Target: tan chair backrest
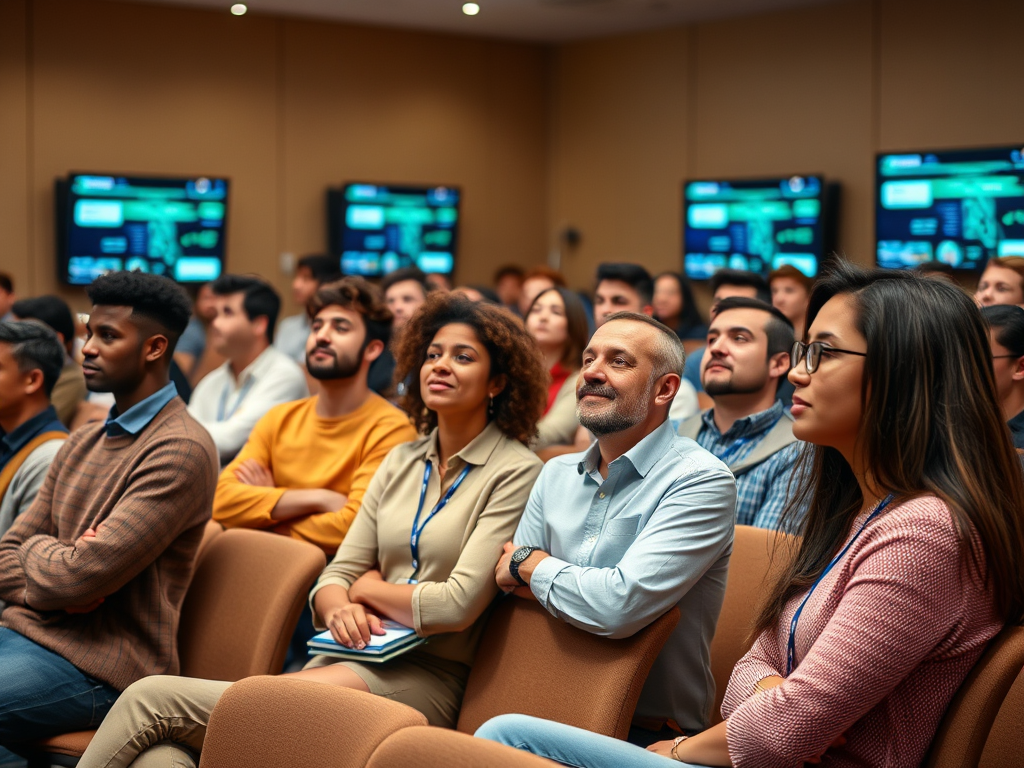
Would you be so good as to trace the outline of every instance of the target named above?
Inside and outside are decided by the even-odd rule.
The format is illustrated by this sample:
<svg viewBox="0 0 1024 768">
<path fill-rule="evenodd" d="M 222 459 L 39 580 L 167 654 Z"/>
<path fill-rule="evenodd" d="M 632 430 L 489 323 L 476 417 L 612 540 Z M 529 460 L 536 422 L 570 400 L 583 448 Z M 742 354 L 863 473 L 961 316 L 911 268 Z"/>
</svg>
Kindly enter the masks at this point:
<svg viewBox="0 0 1024 768">
<path fill-rule="evenodd" d="M 1024 672 L 1020 672 L 1013 683 L 994 720 L 977 768 L 1003 768 L 1024 762 L 1024 692 Z"/>
<path fill-rule="evenodd" d="M 477 739 L 463 733 L 440 728 L 420 726 L 401 730 L 385 739 L 375 750 L 365 768 L 460 768 L 554 768 L 557 764 L 528 752 L 516 749 L 483 739 Z"/>
<path fill-rule="evenodd" d="M 1008 693 L 1024 667 L 1024 627 L 1011 627 L 998 634 L 961 686 L 946 712 L 937 732 L 924 765 L 928 768 L 974 768 L 978 765 L 997 714 Z M 1009 765 L 1021 762 L 1019 758 Z M 1016 727 L 1020 728 L 1018 719 Z"/>
<path fill-rule="evenodd" d="M 322 683 L 283 677 L 260 676 L 243 680 L 229 687 L 220 699 L 212 712 L 201 755 L 200 768 L 362 768 L 383 739 L 401 729 L 426 723 L 426 718 L 414 709 L 378 696 Z M 407 764 L 417 764 L 415 756 L 406 755 Z"/>
<path fill-rule="evenodd" d="M 736 526 L 723 605 L 710 650 L 711 666 L 716 688 L 716 699 L 711 715 L 711 725 L 721 721 L 721 706 L 725 691 L 734 666 L 752 645 L 751 632 L 755 615 L 766 588 L 788 562 L 788 544 L 795 541 L 790 537 L 770 530 L 748 526 Z"/>
<path fill-rule="evenodd" d="M 626 736 L 642 688 L 651 666 L 680 618 L 676 607 L 630 638 L 613 640 L 590 634 L 552 616 L 536 602 L 515 598 L 501 600 L 488 621 L 468 681 L 456 729 L 471 734 L 489 718 L 500 714 L 517 713 L 538 716 L 618 738 Z"/>
<path fill-rule="evenodd" d="M 184 601 L 179 632 L 179 652 L 182 676 L 231 681 L 254 675 L 278 673 L 282 668 L 289 641 L 310 588 L 327 562 L 321 549 L 311 544 L 264 531 L 233 529 L 217 534 L 205 548 Z"/>
<path fill-rule="evenodd" d="M 210 543 L 224 531 L 223 525 L 213 520 L 209 520 L 205 526 L 203 535 L 197 553 L 196 558 L 197 566 Z"/>
</svg>

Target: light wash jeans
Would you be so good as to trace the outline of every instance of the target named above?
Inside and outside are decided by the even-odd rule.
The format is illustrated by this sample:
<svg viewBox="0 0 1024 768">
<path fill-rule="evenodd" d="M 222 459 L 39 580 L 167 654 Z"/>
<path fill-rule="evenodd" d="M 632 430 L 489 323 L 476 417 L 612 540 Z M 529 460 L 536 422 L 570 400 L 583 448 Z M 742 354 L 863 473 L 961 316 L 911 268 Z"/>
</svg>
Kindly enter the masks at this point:
<svg viewBox="0 0 1024 768">
<path fill-rule="evenodd" d="M 475 736 L 510 746 L 576 768 L 707 768 L 673 760 L 620 740 L 567 725 L 525 715 L 509 714 L 492 718 L 478 729 Z"/>
<path fill-rule="evenodd" d="M 7 746 L 52 736 L 66 732 L 96 728 L 119 696 L 118 690 L 88 676 L 62 657 L 7 628 L 0 627 L 0 745 Z"/>
</svg>

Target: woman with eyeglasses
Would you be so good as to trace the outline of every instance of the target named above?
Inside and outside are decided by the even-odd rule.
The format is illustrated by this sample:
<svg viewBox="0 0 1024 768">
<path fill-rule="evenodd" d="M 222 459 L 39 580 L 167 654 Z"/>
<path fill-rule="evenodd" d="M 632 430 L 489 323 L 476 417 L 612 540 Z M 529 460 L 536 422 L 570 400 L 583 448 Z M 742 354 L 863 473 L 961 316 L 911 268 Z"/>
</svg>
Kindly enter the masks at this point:
<svg viewBox="0 0 1024 768">
<path fill-rule="evenodd" d="M 527 447 L 546 402 L 545 370 L 535 342 L 509 310 L 472 302 L 458 293 L 432 293 L 406 326 L 396 349 L 398 380 L 410 380 L 403 404 L 424 437 L 393 448 L 373 476 L 355 519 L 333 561 L 325 568 L 311 594 L 315 625 L 346 647 L 364 649 L 373 635 L 383 635 L 382 620 L 391 619 L 412 628 L 430 641 L 388 661 L 376 664 L 319 655 L 293 677 L 359 690 L 399 701 L 420 710 L 432 725 L 453 727 L 488 607 L 499 592 L 492 575 L 505 543 L 511 539 L 543 463 Z M 211 711 L 230 683 L 158 676 L 140 681 L 124 692 L 80 761 L 81 768 L 124 767 L 141 758 L 148 766 L 195 767 Z"/>
<path fill-rule="evenodd" d="M 1016 448 L 1024 450 L 1024 310 L 1015 305 L 993 305 L 982 308 L 982 315 L 988 324 L 992 355 L 992 360 L 997 392 L 1005 419 Z"/>
<path fill-rule="evenodd" d="M 1024 615 L 1024 479 L 997 400 L 985 325 L 971 299 L 956 286 L 903 272 L 865 271 L 841 262 L 817 283 L 810 302 L 808 340 L 793 347 L 794 434 L 815 447 L 807 453 L 811 482 L 794 492 L 794 501 L 807 500 L 808 510 L 788 568 L 770 588 L 755 622 L 755 644 L 733 669 L 722 710 L 725 721 L 697 735 L 654 744 L 647 753 L 614 740 L 521 716 L 503 716 L 484 725 L 478 734 L 582 768 L 667 766 L 666 758 L 703 766 L 795 767 L 809 762 L 829 766 L 918 766 L 922 762 L 948 704 L 987 644 L 1007 623 L 1019 623 Z"/>
</svg>

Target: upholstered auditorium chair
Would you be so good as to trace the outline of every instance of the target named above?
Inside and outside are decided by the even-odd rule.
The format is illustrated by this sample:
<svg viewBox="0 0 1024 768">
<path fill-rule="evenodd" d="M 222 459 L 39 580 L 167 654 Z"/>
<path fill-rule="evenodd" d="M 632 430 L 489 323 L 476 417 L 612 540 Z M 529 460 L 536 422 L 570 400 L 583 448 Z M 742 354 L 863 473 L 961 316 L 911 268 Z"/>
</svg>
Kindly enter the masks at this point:
<svg viewBox="0 0 1024 768">
<path fill-rule="evenodd" d="M 181 672 L 182 676 L 231 681 L 250 676 L 277 673 L 282 669 L 289 642 L 310 588 L 327 562 L 321 549 L 311 544 L 262 531 L 242 529 L 222 530 L 212 522 L 205 531 L 195 572 L 183 605 L 178 636 Z M 61 735 L 35 743 L 27 753 L 31 768 L 50 765 L 75 766 L 95 731 L 81 731 Z"/>
</svg>

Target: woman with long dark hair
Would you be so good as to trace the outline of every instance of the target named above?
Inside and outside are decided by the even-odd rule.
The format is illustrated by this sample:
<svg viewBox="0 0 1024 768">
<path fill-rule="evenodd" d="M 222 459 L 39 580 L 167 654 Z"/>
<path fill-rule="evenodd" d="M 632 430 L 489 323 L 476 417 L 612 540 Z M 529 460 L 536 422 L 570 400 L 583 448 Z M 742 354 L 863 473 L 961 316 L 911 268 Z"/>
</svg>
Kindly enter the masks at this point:
<svg viewBox="0 0 1024 768">
<path fill-rule="evenodd" d="M 793 350 L 794 434 L 813 445 L 805 457 L 810 482 L 795 494 L 791 511 L 809 505 L 792 561 L 770 590 L 755 623 L 755 644 L 734 668 L 722 708 L 726 721 L 695 736 L 657 743 L 647 753 L 612 740 L 517 715 L 483 725 L 481 734 L 577 766 L 665 766 L 665 757 L 697 765 L 790 767 L 817 760 L 827 766 L 919 766 L 948 704 L 987 644 L 1007 623 L 1019 623 L 1024 615 L 1024 478 L 997 400 L 985 323 L 969 297 L 956 286 L 903 272 L 864 271 L 841 262 L 816 285 L 810 304 L 808 337 Z"/>
<path fill-rule="evenodd" d="M 681 340 L 705 340 L 708 327 L 701 316 L 694 299 L 691 287 L 686 278 L 676 272 L 664 272 L 655 277 L 653 303 L 655 318 L 675 331 Z"/>
<path fill-rule="evenodd" d="M 589 331 L 586 311 L 580 298 L 569 289 L 555 286 L 541 291 L 530 305 L 525 317 L 526 329 L 539 345 L 549 375 L 547 405 L 538 426 L 538 434 L 530 446 L 537 452 L 550 446 L 572 443 L 579 425 L 576 415 L 576 382 L 582 359 L 582 353 L 589 340 Z"/>
</svg>

